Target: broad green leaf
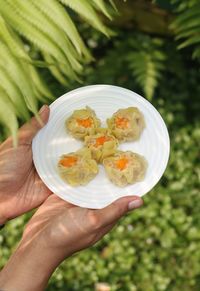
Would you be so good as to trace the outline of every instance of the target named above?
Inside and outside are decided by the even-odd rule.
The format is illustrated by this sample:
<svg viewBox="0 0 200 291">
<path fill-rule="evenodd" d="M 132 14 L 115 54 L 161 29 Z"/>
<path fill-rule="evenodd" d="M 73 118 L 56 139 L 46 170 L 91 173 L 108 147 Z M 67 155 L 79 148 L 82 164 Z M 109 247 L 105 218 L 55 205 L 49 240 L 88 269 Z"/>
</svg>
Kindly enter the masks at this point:
<svg viewBox="0 0 200 291">
<path fill-rule="evenodd" d="M 200 43 L 200 33 L 199 35 L 191 37 L 178 46 L 178 49 L 181 49 L 190 45 L 192 45 Z"/>
<path fill-rule="evenodd" d="M 0 2 L 0 89 L 6 94 L 10 101 L 14 106 L 15 114 L 22 119 L 27 119 L 29 115 L 28 109 L 34 113 L 38 119 L 37 106 L 38 101 L 45 102 L 54 99 L 45 83 L 41 79 L 35 66 L 48 68 L 51 72 L 61 83 L 66 85 L 69 78 L 76 80 L 81 82 L 79 75 L 83 68 L 82 64 L 93 59 L 80 36 L 70 15 L 62 4 L 73 10 L 95 28 L 107 35 L 109 34 L 109 30 L 104 26 L 96 11 L 101 11 L 106 17 L 111 18 L 104 0 L 95 0 L 91 3 L 85 0 L 61 0 L 43 0 L 39 1 L 31 0 L 27 1 L 21 0 L 5 0 Z M 44 56 L 44 60 L 33 59 L 26 50 L 24 44 L 24 38 L 39 50 L 40 55 Z"/>
<path fill-rule="evenodd" d="M 44 99 L 44 101 L 53 100 L 55 98 L 52 94 L 48 88 L 46 84 L 42 79 L 35 69 L 34 67 L 30 66 L 29 65 L 29 69 L 32 82 L 33 80 L 34 86 L 40 93 L 41 97 L 42 95 Z"/>
<path fill-rule="evenodd" d="M 73 71 L 66 58 L 63 52 L 61 52 L 57 45 L 45 34 L 37 29 L 37 28 L 33 26 L 22 18 L 16 17 L 14 10 L 12 10 L 12 6 L 6 4 L 8 3 L 5 2 L 0 2 L 0 6 L 1 12 L 5 18 L 12 26 L 15 29 L 26 38 L 36 45 L 38 48 L 47 53 L 51 55 L 53 55 L 57 62 L 58 67 L 61 63 L 63 64 L 67 67 L 66 74 L 70 78 L 70 74 L 74 72 Z"/>
<path fill-rule="evenodd" d="M 55 0 L 45 1 L 47 0 L 40 0 L 39 2 L 32 0 L 33 4 L 51 19 L 51 20 L 59 29 L 64 31 L 66 33 L 66 37 L 70 37 L 69 38 L 77 50 L 79 54 L 86 56 L 87 59 L 91 59 L 90 53 L 89 52 L 81 38 L 72 20 L 69 16 L 67 12 L 59 2 Z"/>
<path fill-rule="evenodd" d="M 190 29 L 193 30 L 190 28 L 199 28 L 200 26 L 200 11 L 199 13 L 199 17 L 197 17 L 185 22 L 184 24 L 177 27 L 176 30 L 178 34 L 185 31 L 186 30 Z"/>
<path fill-rule="evenodd" d="M 18 87 L 22 93 L 28 108 L 35 114 L 37 115 L 37 101 L 34 96 L 33 91 L 33 87 L 32 89 L 33 84 L 29 81 L 29 77 L 18 60 L 13 56 L 4 44 L 0 42 L 0 54 L 2 58 L 0 58 L 0 65 L 4 67 L 5 71 L 10 75 L 10 77 L 15 83 Z"/>
<path fill-rule="evenodd" d="M 198 35 L 200 32 L 200 26 L 198 27 L 186 30 L 184 32 L 178 33 L 178 34 L 175 38 L 176 40 L 180 40 L 178 39 L 189 37 L 193 35 Z"/>
<path fill-rule="evenodd" d="M 67 37 L 65 37 L 63 30 L 61 30 L 56 26 L 54 24 L 46 15 L 39 10 L 33 5 L 31 1 L 27 2 L 25 1 L 17 0 L 14 2 L 11 0 L 6 0 L 13 9 L 14 9 L 18 16 L 19 21 L 22 20 L 25 22 L 24 25 L 28 24 L 35 28 L 44 35 L 49 38 L 49 39 L 63 54 L 67 59 L 68 57 L 69 62 L 74 70 L 78 72 L 82 69 L 82 67 L 77 60 L 78 56 L 76 51 L 70 43 Z M 21 28 L 23 32 L 23 27 L 21 27 Z"/>
<path fill-rule="evenodd" d="M 93 3 L 99 8 L 101 12 L 105 15 L 111 20 L 112 20 L 112 17 L 109 13 L 105 3 L 104 0 L 92 0 Z"/>
<path fill-rule="evenodd" d="M 79 14 L 89 22 L 90 24 L 103 33 L 107 36 L 109 36 L 107 29 L 102 23 L 99 18 L 99 17 L 95 11 L 95 9 L 91 6 L 87 0 L 59 0 L 60 2 L 69 7 Z"/>
<path fill-rule="evenodd" d="M 0 66 L 0 87 L 4 89 L 4 90 L 7 94 L 8 95 L 10 100 L 11 100 L 16 111 L 16 115 L 20 118 L 25 118 L 23 119 L 28 120 L 30 116 L 27 109 L 26 104 L 22 95 L 19 89 L 10 77 L 8 73 Z"/>
<path fill-rule="evenodd" d="M 0 37 L 7 45 L 13 52 L 16 56 L 21 57 L 28 61 L 30 59 L 28 55 L 26 54 L 24 50 L 19 44 L 19 39 L 17 39 L 15 34 L 13 30 L 12 32 L 8 27 L 1 15 L 0 16 Z"/>
<path fill-rule="evenodd" d="M 0 121 L 4 126 L 8 128 L 9 131 L 13 138 L 13 144 L 16 148 L 17 144 L 17 134 L 18 124 L 14 108 L 7 95 L 6 92 L 0 89 Z"/>
<path fill-rule="evenodd" d="M 176 35 L 175 39 L 178 40 L 182 39 L 182 42 L 178 45 L 178 49 L 181 49 L 192 45 L 194 46 L 194 50 L 193 57 L 197 57 L 199 53 L 195 53 L 196 50 L 198 50 L 200 43 L 199 39 L 200 35 L 200 2 L 194 1 L 189 2 L 190 6 L 189 7 L 185 7 L 181 12 L 179 10 L 179 14 L 172 23 L 171 28 L 175 31 Z"/>
<path fill-rule="evenodd" d="M 198 19 L 200 12 L 200 4 L 198 5 L 196 5 L 183 12 L 179 15 L 178 15 L 176 19 L 172 22 L 171 27 L 174 28 L 182 24 L 184 25 L 185 22 L 192 19 L 197 17 Z"/>
<path fill-rule="evenodd" d="M 118 11 L 118 10 L 114 2 L 114 0 L 109 0 L 110 3 L 115 10 L 117 13 Z"/>
<path fill-rule="evenodd" d="M 140 50 L 142 51 L 137 51 L 130 53 L 127 57 L 128 65 L 132 71 L 133 75 L 135 78 L 137 82 L 143 89 L 146 97 L 151 100 L 153 96 L 156 87 L 161 76 L 161 72 L 164 68 L 163 63 L 162 63 L 165 59 L 165 55 L 160 52 L 152 50 L 151 52 L 144 51 Z"/>
<path fill-rule="evenodd" d="M 64 85 L 64 86 L 68 84 L 68 83 L 66 79 L 57 67 L 55 61 L 50 55 L 43 53 L 44 58 L 48 63 L 52 63 L 53 64 L 49 66 L 49 70 L 50 70 L 53 76 L 55 76 L 55 77 L 60 83 Z"/>
</svg>

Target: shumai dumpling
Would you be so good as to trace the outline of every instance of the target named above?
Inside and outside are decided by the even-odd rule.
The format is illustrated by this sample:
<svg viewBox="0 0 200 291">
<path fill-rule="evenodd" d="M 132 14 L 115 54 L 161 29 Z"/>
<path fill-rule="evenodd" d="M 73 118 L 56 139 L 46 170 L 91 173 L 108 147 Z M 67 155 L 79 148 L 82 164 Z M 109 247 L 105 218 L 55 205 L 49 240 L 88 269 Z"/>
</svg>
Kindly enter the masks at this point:
<svg viewBox="0 0 200 291">
<path fill-rule="evenodd" d="M 65 181 L 72 186 L 86 185 L 87 184 L 97 175 L 98 171 L 98 166 L 95 160 L 93 159 L 92 158 L 91 153 L 89 149 L 83 148 L 83 149 L 67 154 L 62 155 L 58 163 L 58 170 L 60 175 L 64 181 Z"/>
<path fill-rule="evenodd" d="M 91 150 L 92 156 L 97 162 L 101 163 L 103 160 L 103 159 L 112 155 L 115 153 L 118 145 L 118 141 L 117 140 L 114 136 L 110 134 L 108 130 L 104 128 L 100 128 L 96 130 L 96 134 L 88 136 L 85 137 L 85 146 Z"/>
<path fill-rule="evenodd" d="M 128 151 L 122 152 L 124 151 L 119 151 L 114 154 L 114 155 L 103 160 L 103 164 L 105 168 L 105 170 L 111 182 L 120 187 L 123 187 L 129 184 L 133 184 L 144 179 L 145 174 L 147 166 L 147 162 L 145 158 L 142 156 L 138 154 Z"/>
<path fill-rule="evenodd" d="M 144 118 L 141 112 L 135 107 L 131 107 L 124 109 L 120 109 L 116 112 L 115 112 L 111 118 L 107 120 L 108 127 L 112 134 L 120 141 L 130 141 L 137 140 L 140 136 L 141 133 L 145 126 Z"/>
<path fill-rule="evenodd" d="M 98 128 L 101 124 L 100 120 L 97 117 L 94 110 L 93 110 L 89 107 L 87 105 L 85 109 L 75 110 L 71 116 L 66 120 L 66 127 L 70 134 L 74 137 L 80 139 L 84 139 L 85 136 L 92 134 L 94 134 L 96 128 Z"/>
</svg>

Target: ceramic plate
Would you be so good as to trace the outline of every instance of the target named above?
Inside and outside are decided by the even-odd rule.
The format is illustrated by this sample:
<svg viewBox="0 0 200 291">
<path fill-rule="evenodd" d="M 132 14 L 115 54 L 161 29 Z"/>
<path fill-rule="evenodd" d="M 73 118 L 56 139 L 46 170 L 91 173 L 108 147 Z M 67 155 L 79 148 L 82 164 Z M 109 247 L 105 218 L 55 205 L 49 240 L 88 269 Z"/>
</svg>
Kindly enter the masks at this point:
<svg viewBox="0 0 200 291">
<path fill-rule="evenodd" d="M 162 118 L 156 109 L 146 99 L 131 91 L 120 87 L 107 85 L 95 85 L 79 88 L 63 95 L 50 105 L 50 117 L 48 123 L 36 136 L 33 141 L 33 158 L 36 169 L 40 177 L 50 190 L 63 199 L 76 205 L 89 208 L 100 208 L 104 207 L 120 197 L 128 195 L 135 195 L 142 196 L 150 191 L 160 179 L 164 172 L 168 162 L 170 146 L 168 132 L 165 124 Z M 139 140 L 134 142 L 127 142 L 119 145 L 119 149 L 124 150 L 130 150 L 144 156 L 148 162 L 148 166 L 146 175 L 143 181 L 123 188 L 120 188 L 112 184 L 108 179 L 102 166 L 99 166 L 99 173 L 87 186 L 72 187 L 64 182 L 58 174 L 57 165 L 60 156 L 65 153 L 73 152 L 81 148 L 83 143 L 75 139 L 68 134 L 65 128 L 65 120 L 71 115 L 74 110 L 83 108 L 88 106 L 95 110 L 97 115 L 101 120 L 104 127 L 106 124 L 106 119 L 119 109 L 132 106 L 137 107 L 144 115 L 146 126 Z"/>
</svg>

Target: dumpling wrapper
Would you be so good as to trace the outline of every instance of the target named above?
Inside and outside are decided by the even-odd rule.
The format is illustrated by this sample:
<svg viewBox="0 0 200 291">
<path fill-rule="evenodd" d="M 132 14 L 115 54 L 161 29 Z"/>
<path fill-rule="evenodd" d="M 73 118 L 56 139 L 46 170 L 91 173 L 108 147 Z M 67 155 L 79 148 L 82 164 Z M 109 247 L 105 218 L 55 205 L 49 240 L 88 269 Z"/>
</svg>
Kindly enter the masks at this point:
<svg viewBox="0 0 200 291">
<path fill-rule="evenodd" d="M 129 184 L 133 184 L 137 182 L 142 181 L 144 178 L 147 167 L 147 162 L 145 158 L 139 154 L 128 151 L 122 152 L 124 151 L 118 151 L 115 155 L 110 157 L 103 160 L 103 164 L 105 168 L 106 173 L 109 178 L 111 182 L 120 187 L 123 187 Z"/>
<path fill-rule="evenodd" d="M 101 124 L 100 120 L 97 117 L 94 110 L 93 110 L 89 107 L 87 105 L 85 109 L 75 110 L 71 116 L 66 120 L 65 124 L 68 131 L 72 136 L 78 139 L 84 139 L 85 136 L 89 135 L 94 134 L 96 128 L 98 128 Z"/>
<path fill-rule="evenodd" d="M 139 139 L 141 133 L 145 127 L 145 123 L 144 118 L 141 112 L 135 107 L 131 107 L 124 109 L 120 109 L 116 112 L 113 115 L 110 119 L 107 119 L 107 123 L 108 127 L 111 132 L 120 142 L 125 141 L 133 141 Z"/>
<path fill-rule="evenodd" d="M 86 148 L 83 148 L 83 149 L 67 154 L 62 155 L 59 160 L 58 165 L 58 171 L 62 179 L 66 182 L 72 186 L 86 185 L 87 184 L 96 176 L 99 170 L 96 161 L 92 158 L 90 150 Z"/>
<path fill-rule="evenodd" d="M 88 136 L 85 137 L 85 146 L 89 148 L 91 150 L 92 156 L 98 163 L 102 163 L 104 158 L 108 157 L 112 155 L 116 152 L 118 145 L 118 141 L 114 136 L 109 133 L 108 129 L 104 128 L 100 128 L 96 130 L 96 134 Z"/>
</svg>

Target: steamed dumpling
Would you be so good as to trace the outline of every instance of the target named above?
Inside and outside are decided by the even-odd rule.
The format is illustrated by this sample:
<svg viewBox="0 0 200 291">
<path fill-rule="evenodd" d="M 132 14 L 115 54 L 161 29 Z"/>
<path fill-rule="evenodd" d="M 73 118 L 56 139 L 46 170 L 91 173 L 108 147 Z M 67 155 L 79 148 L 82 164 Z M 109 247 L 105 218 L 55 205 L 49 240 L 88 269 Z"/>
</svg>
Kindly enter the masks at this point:
<svg viewBox="0 0 200 291">
<path fill-rule="evenodd" d="M 66 127 L 69 133 L 74 137 L 80 139 L 84 139 L 85 136 L 92 134 L 94 134 L 96 128 L 98 128 L 101 124 L 100 120 L 97 117 L 94 110 L 93 110 L 89 107 L 87 105 L 85 109 L 75 110 L 71 116 L 66 120 Z"/>
<path fill-rule="evenodd" d="M 112 134 L 120 141 L 131 141 L 139 139 L 141 133 L 145 126 L 144 118 L 141 112 L 135 107 L 131 107 L 124 109 L 120 109 L 116 112 L 115 112 L 111 118 L 107 120 L 108 127 Z"/>
<path fill-rule="evenodd" d="M 105 168 L 107 175 L 111 182 L 120 187 L 123 187 L 129 184 L 133 184 L 144 179 L 145 174 L 147 166 L 147 162 L 145 158 L 142 156 L 138 154 L 128 151 L 122 152 L 124 151 L 118 151 L 114 155 L 103 160 L 103 164 Z"/>
<path fill-rule="evenodd" d="M 100 128 L 96 130 L 96 134 L 88 136 L 85 137 L 85 146 L 91 150 L 92 156 L 97 162 L 101 163 L 103 160 L 103 159 L 112 155 L 115 153 L 118 145 L 118 142 L 116 138 L 107 131 L 109 130 L 102 128 Z"/>
<path fill-rule="evenodd" d="M 63 180 L 72 186 L 86 185 L 87 184 L 97 175 L 98 171 L 98 166 L 95 160 L 93 159 L 92 158 L 91 153 L 89 149 L 83 148 L 81 150 L 67 154 L 62 155 L 58 163 L 58 170 L 60 175 Z"/>
</svg>

